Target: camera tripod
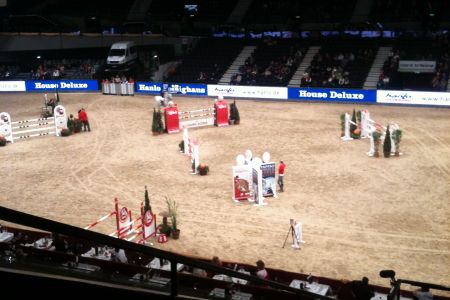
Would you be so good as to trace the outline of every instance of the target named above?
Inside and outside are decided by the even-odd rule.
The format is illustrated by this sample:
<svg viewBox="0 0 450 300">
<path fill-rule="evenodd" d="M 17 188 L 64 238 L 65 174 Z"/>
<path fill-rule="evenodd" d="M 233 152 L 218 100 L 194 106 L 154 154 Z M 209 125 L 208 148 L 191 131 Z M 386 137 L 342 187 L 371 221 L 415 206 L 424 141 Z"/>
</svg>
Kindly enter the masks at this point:
<svg viewBox="0 0 450 300">
<path fill-rule="evenodd" d="M 282 248 L 284 248 L 287 240 L 289 236 L 289 233 L 291 233 L 293 240 L 294 238 L 294 231 L 293 226 L 292 224 L 289 228 L 288 232 L 284 241 Z"/>
</svg>

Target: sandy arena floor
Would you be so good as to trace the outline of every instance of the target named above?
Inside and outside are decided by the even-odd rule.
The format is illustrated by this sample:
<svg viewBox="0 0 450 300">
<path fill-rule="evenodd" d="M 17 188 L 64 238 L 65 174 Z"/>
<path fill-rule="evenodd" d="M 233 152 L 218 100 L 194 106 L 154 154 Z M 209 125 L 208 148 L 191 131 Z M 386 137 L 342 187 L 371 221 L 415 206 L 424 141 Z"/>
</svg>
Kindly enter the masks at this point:
<svg viewBox="0 0 450 300">
<path fill-rule="evenodd" d="M 340 113 L 368 107 L 360 105 L 264 102 L 245 100 L 237 101 L 242 125 L 223 128 L 210 127 L 190 130 L 190 136 L 200 138 L 200 161 L 210 165 L 210 176 L 189 175 L 190 161 L 177 151 L 182 134 L 151 136 L 153 97 L 145 96 L 127 97 L 105 96 L 98 94 L 62 94 L 61 99 L 70 114 L 84 106 L 87 110 L 93 131 L 65 138 L 45 137 L 16 142 L 0 149 L 0 158 L 3 174 L 1 186 L 0 205 L 82 227 L 113 210 L 114 196 L 136 213 L 143 198 L 145 185 L 149 185 L 152 208 L 157 214 L 166 208 L 163 196 L 169 196 L 179 202 L 181 236 L 179 240 L 155 246 L 179 253 L 209 258 L 217 254 L 221 259 L 255 264 L 256 260 L 263 259 L 268 267 L 350 280 L 368 276 L 372 283 L 388 286 L 388 280 L 380 278 L 378 274 L 381 269 L 394 269 L 400 278 L 444 284 L 450 283 L 450 109 L 374 106 L 369 107 L 373 119 L 383 124 L 394 120 L 404 129 L 401 151 L 405 154 L 398 158 L 369 158 L 365 153 L 370 145 L 368 140 L 345 142 L 340 140 Z M 269 150 L 274 161 L 284 160 L 286 164 L 285 191 L 278 199 L 267 198 L 268 206 L 256 207 L 247 203 L 236 204 L 232 201 L 231 170 L 237 154 L 243 154 L 246 149 L 251 149 L 256 157 Z M 0 111 L 8 111 L 14 120 L 38 118 L 43 100 L 42 94 L 0 94 Z M 289 218 L 298 218 L 303 224 L 304 239 L 308 243 L 299 251 L 291 250 L 290 241 L 282 248 L 289 226 Z M 212 99 L 176 98 L 180 111 L 212 106 Z M 95 227 L 98 232 L 111 233 L 114 227 L 112 220 Z"/>
</svg>

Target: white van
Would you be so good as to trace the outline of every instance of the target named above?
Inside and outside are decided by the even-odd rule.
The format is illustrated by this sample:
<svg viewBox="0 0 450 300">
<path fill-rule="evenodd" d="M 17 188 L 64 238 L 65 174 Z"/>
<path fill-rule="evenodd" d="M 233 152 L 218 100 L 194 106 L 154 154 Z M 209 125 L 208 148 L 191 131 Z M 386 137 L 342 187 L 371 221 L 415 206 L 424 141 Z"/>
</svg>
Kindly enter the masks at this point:
<svg viewBox="0 0 450 300">
<path fill-rule="evenodd" d="M 138 57 L 137 48 L 134 42 L 130 41 L 125 41 L 119 42 L 113 44 L 110 49 L 107 59 L 107 65 L 113 67 L 121 67 L 128 66 L 136 62 Z"/>
</svg>

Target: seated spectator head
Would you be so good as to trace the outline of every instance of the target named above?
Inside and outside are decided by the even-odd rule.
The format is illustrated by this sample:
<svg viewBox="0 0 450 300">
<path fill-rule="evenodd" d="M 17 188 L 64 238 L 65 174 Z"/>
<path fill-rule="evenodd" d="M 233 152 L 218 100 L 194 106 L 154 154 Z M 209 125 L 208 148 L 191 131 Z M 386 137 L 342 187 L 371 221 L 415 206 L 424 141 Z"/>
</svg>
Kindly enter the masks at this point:
<svg viewBox="0 0 450 300">
<path fill-rule="evenodd" d="M 257 268 L 259 269 L 263 269 L 265 268 L 265 264 L 262 260 L 258 260 L 256 263 Z"/>
<path fill-rule="evenodd" d="M 222 263 L 218 256 L 214 256 L 212 259 L 212 263 L 219 266 L 222 266 Z"/>
</svg>

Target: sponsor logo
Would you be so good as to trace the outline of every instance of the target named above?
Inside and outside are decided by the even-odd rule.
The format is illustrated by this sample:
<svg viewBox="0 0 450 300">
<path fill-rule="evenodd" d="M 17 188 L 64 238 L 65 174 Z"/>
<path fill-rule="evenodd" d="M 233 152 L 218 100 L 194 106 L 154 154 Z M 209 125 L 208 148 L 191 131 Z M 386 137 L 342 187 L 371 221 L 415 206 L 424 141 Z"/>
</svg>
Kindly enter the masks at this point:
<svg viewBox="0 0 450 300">
<path fill-rule="evenodd" d="M 8 123 L 9 121 L 9 119 L 7 115 L 5 114 L 0 114 L 0 121 L 2 121 L 4 123 Z"/>
<path fill-rule="evenodd" d="M 167 110 L 167 114 L 171 116 L 173 115 L 177 115 L 179 113 L 175 110 Z"/>
<path fill-rule="evenodd" d="M 119 214 L 120 218 L 120 221 L 123 222 L 127 221 L 128 215 L 128 209 L 126 207 L 122 207 L 122 209 L 121 209 Z"/>
<path fill-rule="evenodd" d="M 396 101 L 403 101 L 408 100 L 412 98 L 408 93 L 401 93 L 395 94 L 388 93 L 387 92 L 386 97 L 388 100 Z"/>
<path fill-rule="evenodd" d="M 174 84 L 176 85 L 171 85 L 168 87 L 168 91 L 173 93 L 190 94 L 194 93 L 197 94 L 206 94 L 206 90 L 205 88 L 195 87 L 186 86 L 178 85 Z"/>
<path fill-rule="evenodd" d="M 64 109 L 61 107 L 57 107 L 56 111 L 58 115 L 63 116 L 64 114 Z"/>
<path fill-rule="evenodd" d="M 227 108 L 227 105 L 225 104 L 218 104 L 217 107 L 219 109 L 223 109 Z"/>
<path fill-rule="evenodd" d="M 144 91 L 157 92 L 161 92 L 162 90 L 163 89 L 159 86 L 154 84 L 153 85 L 139 84 L 138 87 L 138 91 Z"/>
<path fill-rule="evenodd" d="M 145 212 L 144 218 L 145 222 L 144 222 L 146 226 L 150 226 L 153 221 L 153 216 L 151 211 L 149 210 Z"/>
<path fill-rule="evenodd" d="M 321 99 L 325 98 L 336 99 L 351 99 L 349 100 L 355 99 L 359 100 L 364 99 L 364 94 L 358 93 L 340 92 L 334 91 L 330 91 L 329 94 L 326 92 L 311 92 L 304 90 L 299 90 L 299 97 L 304 98 L 310 98 Z"/>
<path fill-rule="evenodd" d="M 221 93 L 232 94 L 236 91 L 231 87 L 225 88 L 220 88 L 216 87 L 214 90 L 215 92 L 220 94 Z"/>
<path fill-rule="evenodd" d="M 88 88 L 88 84 L 86 83 L 65 82 L 55 83 L 49 83 L 35 82 L 35 89 L 54 89 L 58 88 L 67 89 L 84 89 Z"/>
</svg>

